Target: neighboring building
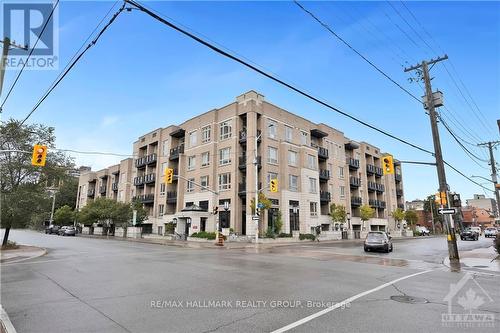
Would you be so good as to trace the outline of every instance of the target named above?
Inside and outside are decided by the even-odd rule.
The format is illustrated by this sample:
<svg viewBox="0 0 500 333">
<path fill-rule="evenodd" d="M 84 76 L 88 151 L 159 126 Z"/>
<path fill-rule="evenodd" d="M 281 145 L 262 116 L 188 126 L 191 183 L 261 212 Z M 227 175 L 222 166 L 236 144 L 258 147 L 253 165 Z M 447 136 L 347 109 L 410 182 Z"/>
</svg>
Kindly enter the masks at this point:
<svg viewBox="0 0 500 333">
<path fill-rule="evenodd" d="M 420 226 L 426 226 L 429 230 L 433 230 L 432 227 L 432 217 L 430 213 L 431 212 L 426 212 L 424 209 L 425 205 L 425 201 L 423 200 L 417 199 L 415 200 L 406 202 L 406 209 L 409 210 L 413 210 L 417 213 L 418 219 L 418 220 L 416 224 Z"/>
<path fill-rule="evenodd" d="M 483 209 L 490 213 L 490 214 L 494 216 L 498 216 L 497 211 L 497 209 L 496 200 L 492 198 L 486 198 L 485 195 L 478 194 L 474 194 L 472 199 L 468 199 L 466 200 L 467 206 L 470 206 Z"/>
<path fill-rule="evenodd" d="M 493 216 L 489 210 L 484 209 L 471 206 L 462 207 L 463 223 L 464 227 L 474 226 L 478 226 L 485 227 L 493 226 L 495 221 Z"/>
<path fill-rule="evenodd" d="M 86 173 L 91 171 L 91 167 L 85 166 L 80 166 L 80 167 L 68 170 L 67 173 L 70 176 L 78 178 L 81 174 Z"/>
<path fill-rule="evenodd" d="M 255 235 L 255 223 L 252 219 L 251 199 L 255 197 L 257 186 L 272 202 L 272 208 L 262 214 L 259 230 L 260 235 L 275 221 L 280 210 L 283 222 L 282 232 L 310 233 L 320 224 L 323 230 L 331 230 L 330 203 L 343 204 L 349 213 L 352 229 L 357 231 L 396 229 L 389 213 L 399 207 L 404 209 L 404 197 L 401 164 L 395 160 L 395 175 L 384 176 L 381 166 L 381 159 L 385 154 L 369 143 L 351 141 L 340 131 L 324 124 L 316 124 L 265 101 L 263 95 L 250 91 L 238 97 L 233 103 L 197 116 L 179 125 L 156 129 L 140 137 L 133 145 L 133 153 L 136 158 L 127 176 L 133 184 L 127 195 L 142 201 L 150 216 L 143 226 L 143 232 L 164 233 L 164 224 L 174 222 L 177 226 L 176 233 L 187 234 L 199 231 L 215 231 L 217 219 L 226 232 L 230 227 L 239 235 Z M 100 182 L 112 173 L 110 168 L 80 176 L 79 199 L 81 208 L 89 197 L 86 192 L 95 190 L 95 197 L 103 194 L 109 197 L 108 187 L 101 193 Z M 369 204 L 376 209 L 376 216 L 363 226 L 359 216 L 362 204 Z M 165 184 L 163 180 L 164 171 L 167 167 L 176 170 L 173 184 Z M 270 179 L 278 179 L 279 190 L 276 194 L 269 191 Z M 196 185 L 199 184 L 219 192 L 215 194 Z M 212 213 L 214 207 L 219 207 L 217 216 Z M 254 164 L 255 151 L 257 156 L 257 169 Z"/>
</svg>

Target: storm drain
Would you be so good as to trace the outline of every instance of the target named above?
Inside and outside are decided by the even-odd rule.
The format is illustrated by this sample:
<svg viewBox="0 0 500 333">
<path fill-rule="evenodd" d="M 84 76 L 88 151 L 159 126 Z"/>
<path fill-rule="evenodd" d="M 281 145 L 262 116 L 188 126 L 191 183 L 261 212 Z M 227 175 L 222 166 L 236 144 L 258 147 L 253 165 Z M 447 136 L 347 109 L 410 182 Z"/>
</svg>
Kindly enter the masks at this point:
<svg viewBox="0 0 500 333">
<path fill-rule="evenodd" d="M 424 298 L 410 296 L 404 295 L 393 295 L 395 296 L 391 296 L 390 299 L 395 301 L 403 303 L 416 304 L 423 304 L 428 303 L 428 300 Z"/>
<path fill-rule="evenodd" d="M 476 265 L 472 267 L 479 268 L 488 268 L 488 266 L 482 265 Z"/>
</svg>

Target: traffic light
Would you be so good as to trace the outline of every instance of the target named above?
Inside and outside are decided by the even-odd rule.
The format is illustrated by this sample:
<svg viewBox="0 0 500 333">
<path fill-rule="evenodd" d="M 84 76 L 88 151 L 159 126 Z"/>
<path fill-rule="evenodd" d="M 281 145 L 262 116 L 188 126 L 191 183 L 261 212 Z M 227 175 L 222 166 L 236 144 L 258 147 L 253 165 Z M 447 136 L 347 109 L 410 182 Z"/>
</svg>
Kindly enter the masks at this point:
<svg viewBox="0 0 500 333">
<path fill-rule="evenodd" d="M 390 174 L 394 174 L 394 170 L 393 157 L 392 155 L 387 155 L 383 157 L 383 174 L 386 175 Z"/>
<path fill-rule="evenodd" d="M 460 194 L 454 193 L 451 195 L 452 207 L 461 207 L 461 201 Z"/>
<path fill-rule="evenodd" d="M 171 168 L 166 168 L 165 170 L 165 174 L 164 179 L 165 177 L 165 183 L 170 184 L 173 182 L 174 170 Z"/>
<path fill-rule="evenodd" d="M 213 210 L 213 214 L 215 215 L 218 214 L 219 207 L 218 206 L 214 206 Z"/>
<path fill-rule="evenodd" d="M 270 191 L 273 192 L 278 192 L 278 180 L 276 179 L 271 179 L 270 182 Z"/>
<path fill-rule="evenodd" d="M 446 192 L 437 192 L 435 195 L 435 203 L 438 205 L 446 205 L 447 203 L 447 199 Z"/>
<path fill-rule="evenodd" d="M 45 166 L 46 160 L 47 150 L 47 146 L 43 145 L 35 145 L 33 149 L 32 160 L 32 165 L 35 166 Z"/>
</svg>

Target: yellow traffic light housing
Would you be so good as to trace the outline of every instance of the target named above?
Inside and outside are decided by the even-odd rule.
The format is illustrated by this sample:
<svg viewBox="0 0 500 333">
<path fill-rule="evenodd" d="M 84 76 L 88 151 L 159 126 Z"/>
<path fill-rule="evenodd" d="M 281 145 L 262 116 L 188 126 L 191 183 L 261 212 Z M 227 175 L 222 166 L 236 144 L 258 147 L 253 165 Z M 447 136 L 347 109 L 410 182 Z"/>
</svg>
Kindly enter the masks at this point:
<svg viewBox="0 0 500 333">
<path fill-rule="evenodd" d="M 437 192 L 435 195 L 435 203 L 438 205 L 447 205 L 447 196 L 446 192 Z"/>
<path fill-rule="evenodd" d="M 170 184 L 173 182 L 174 170 L 171 168 L 166 168 L 165 170 L 164 181 L 165 183 Z"/>
<path fill-rule="evenodd" d="M 276 179 L 271 179 L 270 182 L 270 191 L 274 193 L 278 192 L 278 180 Z"/>
<path fill-rule="evenodd" d="M 41 166 L 41 167 L 45 166 L 46 160 L 47 150 L 47 146 L 43 145 L 35 145 L 33 149 L 32 160 L 31 162 L 33 166 Z"/>
<path fill-rule="evenodd" d="M 394 169 L 393 156 L 391 155 L 387 155 L 382 158 L 383 167 L 383 174 L 386 175 L 390 174 L 394 174 Z"/>
</svg>

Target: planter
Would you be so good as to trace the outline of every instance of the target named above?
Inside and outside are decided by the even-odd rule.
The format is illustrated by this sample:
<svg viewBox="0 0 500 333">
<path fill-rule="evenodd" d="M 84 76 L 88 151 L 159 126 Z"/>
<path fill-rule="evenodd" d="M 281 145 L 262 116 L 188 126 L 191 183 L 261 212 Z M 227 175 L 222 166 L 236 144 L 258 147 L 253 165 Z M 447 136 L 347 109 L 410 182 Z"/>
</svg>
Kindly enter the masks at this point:
<svg viewBox="0 0 500 333">
<path fill-rule="evenodd" d="M 298 239 L 300 235 L 300 231 L 292 231 L 292 237 Z"/>
<path fill-rule="evenodd" d="M 104 235 L 104 231 L 103 227 L 94 227 L 93 235 L 94 233 L 94 235 L 98 235 L 100 236 Z"/>
<path fill-rule="evenodd" d="M 122 227 L 116 227 L 114 233 L 115 237 L 125 237 L 125 229 Z"/>
<path fill-rule="evenodd" d="M 82 230 L 82 234 L 90 235 L 90 227 L 88 227 L 84 226 Z"/>
<path fill-rule="evenodd" d="M 126 237 L 129 238 L 141 238 L 142 231 L 142 227 L 127 227 L 127 233 Z"/>
<path fill-rule="evenodd" d="M 215 240 L 210 240 L 205 238 L 191 237 L 187 237 L 187 241 L 198 242 L 204 242 L 206 243 L 211 242 L 215 242 Z"/>
</svg>

